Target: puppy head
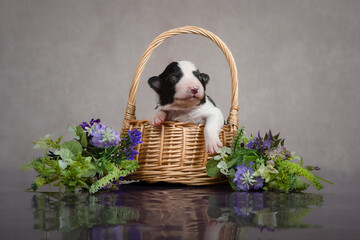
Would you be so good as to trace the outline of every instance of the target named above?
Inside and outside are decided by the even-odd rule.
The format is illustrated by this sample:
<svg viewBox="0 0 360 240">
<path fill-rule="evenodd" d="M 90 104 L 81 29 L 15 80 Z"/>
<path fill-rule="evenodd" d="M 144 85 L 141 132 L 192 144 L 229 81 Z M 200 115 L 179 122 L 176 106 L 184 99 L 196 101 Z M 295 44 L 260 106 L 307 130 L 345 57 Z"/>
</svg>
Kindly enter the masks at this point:
<svg viewBox="0 0 360 240">
<path fill-rule="evenodd" d="M 171 104 L 170 105 L 186 109 L 191 108 L 205 101 L 205 93 L 206 85 L 209 80 L 209 76 L 204 73 L 200 73 L 193 63 L 187 61 L 171 62 L 159 76 L 155 76 L 149 79 L 148 82 L 150 86 L 159 96 L 159 102 L 162 106 Z"/>
</svg>

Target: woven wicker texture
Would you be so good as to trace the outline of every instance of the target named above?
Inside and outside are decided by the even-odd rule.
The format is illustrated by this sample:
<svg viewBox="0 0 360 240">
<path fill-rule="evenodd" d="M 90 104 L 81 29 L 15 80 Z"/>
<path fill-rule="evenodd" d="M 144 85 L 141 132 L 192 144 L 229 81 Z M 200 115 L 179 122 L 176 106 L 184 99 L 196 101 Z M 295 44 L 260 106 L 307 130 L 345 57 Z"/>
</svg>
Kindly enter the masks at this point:
<svg viewBox="0 0 360 240">
<path fill-rule="evenodd" d="M 144 68 L 152 53 L 162 42 L 171 37 L 182 34 L 194 34 L 201 35 L 210 39 L 221 49 L 227 60 L 229 65 L 232 84 L 231 105 L 227 122 L 223 127 L 220 134 L 220 139 L 225 146 L 230 146 L 234 135 L 238 128 L 238 86 L 237 71 L 234 59 L 230 51 L 224 42 L 218 37 L 210 31 L 200 28 L 192 26 L 187 26 L 167 31 L 156 37 L 150 44 L 142 56 L 135 72 L 130 90 L 128 103 L 126 109 L 122 132 L 126 132 L 135 128 L 143 133 L 143 144 L 139 145 L 137 150 L 139 153 L 136 158 L 140 167 L 135 173 L 127 177 L 127 179 L 140 180 L 151 182 L 160 182 L 160 181 L 190 185 L 207 185 L 220 183 L 226 180 L 223 178 L 210 178 L 206 173 L 205 167 L 208 160 L 214 157 L 205 152 L 204 126 L 190 123 L 167 121 L 156 127 L 151 126 L 148 120 L 136 120 L 135 111 L 136 96 L 139 83 Z"/>
</svg>

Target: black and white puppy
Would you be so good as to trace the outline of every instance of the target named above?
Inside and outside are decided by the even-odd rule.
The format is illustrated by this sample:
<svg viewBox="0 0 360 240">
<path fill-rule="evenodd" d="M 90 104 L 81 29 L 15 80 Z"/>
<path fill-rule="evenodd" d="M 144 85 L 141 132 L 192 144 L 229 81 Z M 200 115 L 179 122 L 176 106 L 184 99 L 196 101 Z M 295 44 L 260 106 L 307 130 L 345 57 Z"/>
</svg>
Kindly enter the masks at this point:
<svg viewBox="0 0 360 240">
<path fill-rule="evenodd" d="M 155 90 L 159 97 L 155 112 L 150 121 L 151 125 L 157 126 L 166 120 L 172 121 L 191 122 L 195 124 L 205 124 L 204 131 L 206 150 L 209 153 L 215 153 L 218 148 L 223 147 L 219 138 L 219 134 L 224 123 L 224 118 L 222 112 L 215 105 L 211 98 L 205 94 L 206 85 L 209 81 L 209 76 L 204 73 L 200 73 L 193 63 L 186 61 L 171 62 L 159 76 L 151 77 L 148 81 L 151 88 Z"/>
</svg>

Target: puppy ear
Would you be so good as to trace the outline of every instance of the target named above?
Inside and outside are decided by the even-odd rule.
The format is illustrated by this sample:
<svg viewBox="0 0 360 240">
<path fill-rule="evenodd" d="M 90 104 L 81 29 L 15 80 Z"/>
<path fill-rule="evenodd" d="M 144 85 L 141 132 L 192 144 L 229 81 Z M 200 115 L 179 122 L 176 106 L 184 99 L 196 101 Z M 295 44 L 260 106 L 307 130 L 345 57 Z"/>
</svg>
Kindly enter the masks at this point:
<svg viewBox="0 0 360 240">
<path fill-rule="evenodd" d="M 153 76 L 155 77 L 151 77 L 148 81 L 148 83 L 153 90 L 158 93 L 158 92 L 160 88 L 160 78 L 157 76 Z"/>
<path fill-rule="evenodd" d="M 200 79 L 204 84 L 205 85 L 209 82 L 210 78 L 207 74 L 203 73 L 200 73 Z"/>
</svg>

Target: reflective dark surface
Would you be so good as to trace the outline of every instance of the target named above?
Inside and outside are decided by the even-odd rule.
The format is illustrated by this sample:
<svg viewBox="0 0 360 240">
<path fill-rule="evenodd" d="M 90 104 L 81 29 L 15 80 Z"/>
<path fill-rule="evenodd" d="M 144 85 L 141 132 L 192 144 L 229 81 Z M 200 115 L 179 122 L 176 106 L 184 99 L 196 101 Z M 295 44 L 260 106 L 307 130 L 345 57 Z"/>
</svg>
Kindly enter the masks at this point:
<svg viewBox="0 0 360 240">
<path fill-rule="evenodd" d="M 111 193 L 103 192 L 93 195 L 83 193 L 69 194 L 54 191 L 38 193 L 26 192 L 3 194 L 1 200 L 3 217 L 2 232 L 10 239 L 160 239 L 358 239 L 359 209 L 356 191 L 336 194 L 328 193 L 323 194 L 313 193 L 294 193 L 290 194 L 278 193 L 256 192 L 248 193 L 231 191 L 226 185 L 206 187 L 190 187 L 162 184 L 146 184 L 135 183 L 123 185 L 120 191 Z"/>
</svg>

